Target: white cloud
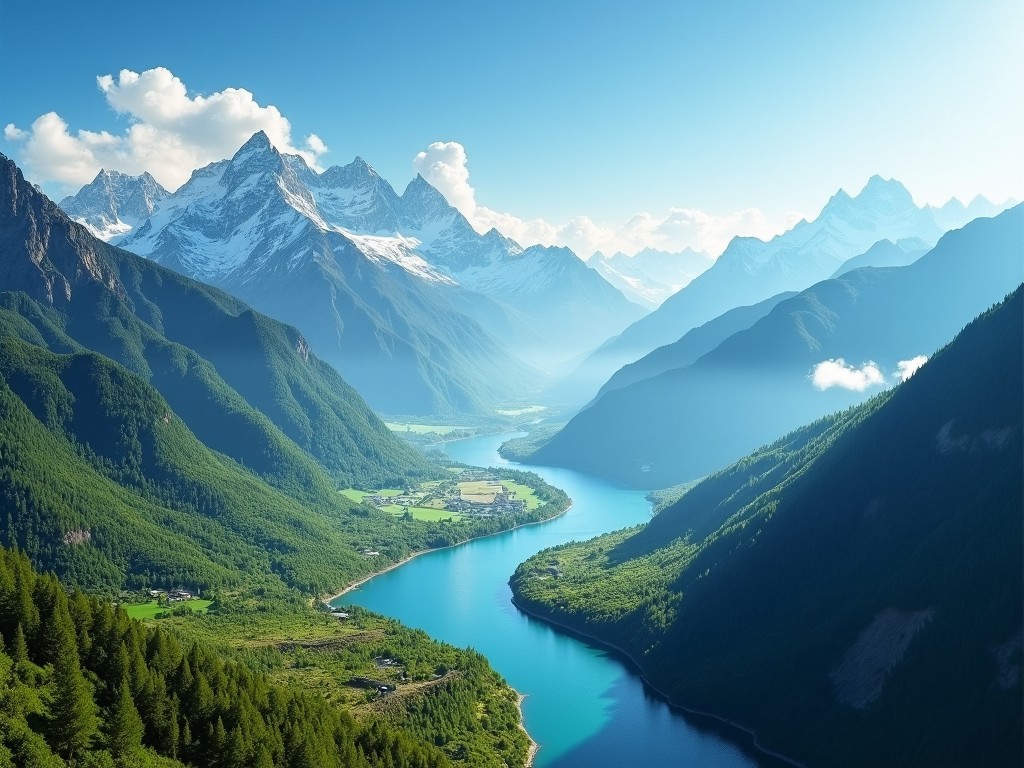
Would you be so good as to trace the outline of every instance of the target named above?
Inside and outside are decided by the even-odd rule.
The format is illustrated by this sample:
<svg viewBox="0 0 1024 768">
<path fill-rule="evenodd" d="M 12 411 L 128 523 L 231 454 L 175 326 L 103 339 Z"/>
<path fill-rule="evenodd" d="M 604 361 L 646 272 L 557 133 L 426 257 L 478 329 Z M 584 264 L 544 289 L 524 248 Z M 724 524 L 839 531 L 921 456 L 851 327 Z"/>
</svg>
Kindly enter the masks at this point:
<svg viewBox="0 0 1024 768">
<path fill-rule="evenodd" d="M 127 126 L 119 132 L 72 129 L 57 112 L 44 113 L 27 128 L 8 123 L 3 137 L 15 145 L 19 163 L 32 181 L 62 187 L 62 192 L 72 192 L 93 179 L 101 167 L 135 175 L 148 170 L 161 184 L 173 190 L 186 181 L 193 169 L 230 156 L 255 132 L 263 129 L 279 151 L 301 155 L 314 169 L 328 149 L 323 139 L 311 132 L 300 145 L 293 142 L 290 123 L 275 106 L 259 104 L 249 90 L 231 87 L 208 95 L 190 94 L 185 84 L 168 69 L 160 67 L 138 73 L 130 70 L 97 77 L 97 86 L 110 107 L 127 120 Z M 471 184 L 466 150 L 459 142 L 435 142 L 413 159 L 414 168 L 464 214 L 480 233 L 495 228 L 525 246 L 537 244 L 567 246 L 584 258 L 597 251 L 634 253 L 648 247 L 675 252 L 690 247 L 718 256 L 733 236 L 745 235 L 768 238 L 790 227 L 801 216 L 792 213 L 774 221 L 755 208 L 722 215 L 682 207 L 672 208 L 660 215 L 640 211 L 623 222 L 596 221 L 582 214 L 564 222 L 522 218 L 481 205 Z"/>
<path fill-rule="evenodd" d="M 862 392 L 873 386 L 882 386 L 886 383 L 884 375 L 875 363 L 870 361 L 857 368 L 846 363 L 842 357 L 834 360 L 827 360 L 815 365 L 811 375 L 812 384 L 818 389 L 823 391 L 833 387 L 838 387 L 854 391 Z"/>
<path fill-rule="evenodd" d="M 443 194 L 450 204 L 472 221 L 476 211 L 475 190 L 469 183 L 468 157 L 463 146 L 457 142 L 448 142 L 435 142 L 429 145 L 426 150 L 418 153 L 413 161 L 414 169 L 429 183 Z"/>
<path fill-rule="evenodd" d="M 898 371 L 897 376 L 901 382 L 905 381 L 911 377 L 917 370 L 927 362 L 927 356 L 919 355 L 907 360 L 898 361 L 897 365 Z"/>
<path fill-rule="evenodd" d="M 72 133 L 65 121 L 54 111 L 38 117 L 27 131 L 9 123 L 3 132 L 6 139 L 20 144 L 19 159 L 30 178 L 37 182 L 52 182 L 75 187 L 89 182 L 102 167 L 136 175 L 147 170 L 163 185 L 173 190 L 186 181 L 193 169 L 232 155 L 251 135 L 262 129 L 280 151 L 300 155 L 312 166 L 317 167 L 317 159 L 328 150 L 321 138 L 311 133 L 300 147 L 292 143 L 290 122 L 273 105 L 261 106 L 246 89 L 230 88 L 206 96 L 189 94 L 185 84 L 165 68 L 159 67 L 139 73 L 122 69 L 116 79 L 110 75 L 99 76 L 96 81 L 108 104 L 118 113 L 127 116 L 130 124 L 121 135 L 80 129 Z"/>
<path fill-rule="evenodd" d="M 581 215 L 561 224 L 539 219 L 526 220 L 509 213 L 495 211 L 478 203 L 475 190 L 470 181 L 467 151 L 459 142 L 433 142 L 413 159 L 413 167 L 481 232 L 494 228 L 525 246 L 537 244 L 567 246 L 584 258 L 598 251 L 610 254 L 620 251 L 631 254 L 648 247 L 669 251 L 680 251 L 688 247 L 718 256 L 734 236 L 743 235 L 767 239 L 789 228 L 803 217 L 798 212 L 788 212 L 778 221 L 772 221 L 758 209 L 748 209 L 721 216 L 690 208 L 670 208 L 665 215 L 656 216 L 646 212 L 636 213 L 623 223 L 600 223 Z"/>
</svg>

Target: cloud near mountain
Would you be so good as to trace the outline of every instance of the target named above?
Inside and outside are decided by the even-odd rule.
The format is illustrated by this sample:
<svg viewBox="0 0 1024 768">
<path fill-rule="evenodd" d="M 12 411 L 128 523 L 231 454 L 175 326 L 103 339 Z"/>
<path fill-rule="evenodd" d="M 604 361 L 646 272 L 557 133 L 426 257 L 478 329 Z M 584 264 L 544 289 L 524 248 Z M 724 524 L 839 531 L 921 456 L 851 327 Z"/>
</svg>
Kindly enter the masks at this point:
<svg viewBox="0 0 1024 768">
<path fill-rule="evenodd" d="M 849 364 L 842 358 L 827 360 L 816 364 L 810 375 L 813 386 L 822 391 L 836 387 L 858 392 L 862 392 L 874 386 L 885 386 L 889 381 L 876 363 L 869 361 L 858 368 Z M 896 370 L 890 379 L 893 384 L 905 381 L 927 362 L 928 356 L 919 355 L 910 359 L 897 361 Z"/>
<path fill-rule="evenodd" d="M 811 375 L 812 384 L 818 389 L 823 391 L 835 387 L 862 392 L 873 386 L 881 386 L 886 383 L 885 376 L 877 365 L 870 361 L 858 368 L 848 364 L 842 357 L 834 360 L 827 360 L 819 363 L 815 366 Z"/>
<path fill-rule="evenodd" d="M 130 120 L 123 134 L 80 129 L 72 133 L 66 121 L 53 111 L 38 117 L 27 130 L 8 123 L 3 133 L 7 140 L 21 144 L 19 158 L 32 180 L 80 186 L 92 180 L 103 167 L 134 175 L 148 171 L 163 185 L 173 190 L 185 182 L 193 170 L 231 154 L 254 133 L 262 129 L 280 151 L 301 156 L 314 168 L 327 147 L 317 135 L 311 133 L 300 146 L 292 143 L 291 124 L 274 105 L 261 106 L 246 89 L 230 88 L 205 96 L 189 94 L 185 84 L 169 70 L 160 66 L 140 73 L 123 68 L 116 78 L 108 74 L 97 77 L 97 84 L 110 107 Z"/>
<path fill-rule="evenodd" d="M 413 167 L 421 175 L 467 218 L 478 232 L 483 233 L 492 228 L 524 245 L 564 246 L 587 258 L 595 252 L 632 254 L 648 248 L 670 251 L 681 251 L 688 247 L 718 256 L 734 236 L 752 236 L 767 239 L 788 229 L 803 217 L 800 213 L 792 211 L 775 221 L 756 208 L 751 208 L 724 215 L 711 214 L 694 208 L 672 207 L 662 216 L 640 211 L 621 224 L 599 223 L 584 215 L 577 216 L 560 225 L 539 218 L 524 219 L 507 212 L 500 212 L 477 203 L 475 188 L 470 183 L 467 150 L 458 141 L 433 142 L 413 158 Z"/>
<path fill-rule="evenodd" d="M 28 128 L 7 123 L 3 137 L 19 146 L 18 161 L 33 182 L 65 185 L 64 193 L 72 193 L 95 178 L 102 168 L 136 176 L 147 171 L 163 186 L 173 191 L 186 182 L 192 170 L 229 156 L 256 131 L 263 130 L 280 152 L 300 155 L 314 170 L 322 170 L 317 161 L 329 149 L 320 137 L 311 133 L 300 142 L 293 141 L 291 123 L 276 106 L 259 104 L 249 90 L 230 87 L 208 95 L 191 94 L 185 83 L 166 68 L 158 67 L 138 73 L 127 69 L 95 78 L 107 104 L 130 123 L 122 133 L 72 128 L 55 110 L 37 117 Z M 413 167 L 483 234 L 492 228 L 524 245 L 566 246 L 584 258 L 596 252 L 632 254 L 650 248 L 676 253 L 688 247 L 717 256 L 734 236 L 751 236 L 767 239 L 789 228 L 803 216 L 795 211 L 773 219 L 755 207 L 721 215 L 686 207 L 671 207 L 663 214 L 638 211 L 622 223 L 597 221 L 583 214 L 559 224 L 541 218 L 527 219 L 480 204 L 470 180 L 467 151 L 459 141 L 433 142 L 413 159 Z"/>
<path fill-rule="evenodd" d="M 908 379 L 922 366 L 927 362 L 928 358 L 924 355 L 919 355 L 907 360 L 898 361 L 897 366 L 898 370 L 897 374 L 901 382 Z"/>
</svg>

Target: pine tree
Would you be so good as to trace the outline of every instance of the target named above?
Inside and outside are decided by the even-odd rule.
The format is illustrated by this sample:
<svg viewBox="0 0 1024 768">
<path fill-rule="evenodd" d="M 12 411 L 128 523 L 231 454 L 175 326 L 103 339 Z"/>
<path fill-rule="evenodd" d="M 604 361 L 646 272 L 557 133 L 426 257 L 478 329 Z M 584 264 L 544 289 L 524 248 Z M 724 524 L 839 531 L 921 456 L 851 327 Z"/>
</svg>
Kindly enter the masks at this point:
<svg viewBox="0 0 1024 768">
<path fill-rule="evenodd" d="M 66 602 L 63 613 L 67 621 L 59 620 L 52 624 L 60 636 L 54 639 L 52 647 L 60 649 L 53 665 L 51 683 L 52 687 L 47 728 L 47 738 L 53 750 L 69 761 L 88 748 L 98 731 L 98 719 L 90 685 L 83 675 L 80 665 L 74 630 L 66 613 Z"/>
<path fill-rule="evenodd" d="M 28 648 L 23 628 L 19 621 L 16 629 L 13 640 L 11 644 L 11 649 L 10 653 L 11 657 L 16 664 L 28 661 Z"/>
<path fill-rule="evenodd" d="M 111 709 L 106 727 L 108 749 L 115 760 L 122 764 L 140 748 L 143 734 L 143 723 L 133 701 L 126 674 L 118 688 L 114 705 Z"/>
<path fill-rule="evenodd" d="M 253 768 L 274 768 L 275 764 L 271 754 L 265 746 L 261 746 L 256 756 L 256 758 L 253 764 Z"/>
<path fill-rule="evenodd" d="M 191 749 L 192 745 L 192 736 L 190 726 L 188 721 L 184 720 L 183 724 L 180 729 L 179 751 L 184 753 Z"/>
</svg>

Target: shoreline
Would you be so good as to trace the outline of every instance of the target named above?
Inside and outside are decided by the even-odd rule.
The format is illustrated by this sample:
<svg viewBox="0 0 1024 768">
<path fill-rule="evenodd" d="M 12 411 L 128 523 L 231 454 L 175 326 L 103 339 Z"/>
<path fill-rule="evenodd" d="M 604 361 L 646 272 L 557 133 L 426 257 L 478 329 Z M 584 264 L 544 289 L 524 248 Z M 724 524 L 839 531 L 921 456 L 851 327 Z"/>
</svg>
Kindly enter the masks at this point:
<svg viewBox="0 0 1024 768">
<path fill-rule="evenodd" d="M 527 737 L 529 741 L 529 747 L 527 757 L 524 768 L 532 768 L 536 756 L 540 748 L 540 744 L 535 740 L 527 730 L 525 726 L 525 719 L 522 705 L 526 696 L 513 688 L 518 698 L 517 706 L 519 711 L 520 717 L 519 727 Z"/>
<path fill-rule="evenodd" d="M 335 595 L 320 598 L 320 602 L 328 605 L 339 598 L 358 588 L 373 579 L 406 564 L 419 556 L 455 548 L 476 541 L 500 535 L 533 525 L 541 525 L 556 519 L 566 513 L 573 508 L 574 503 L 571 499 L 566 507 L 550 517 L 544 519 L 524 523 L 496 532 L 473 537 L 450 545 L 417 551 L 409 555 L 405 558 L 360 578 L 348 585 Z"/>
<path fill-rule="evenodd" d="M 396 569 L 422 555 L 454 548 L 471 542 L 514 531 L 528 526 L 544 524 L 556 519 L 573 508 L 574 502 L 570 499 L 566 507 L 551 517 L 541 520 L 524 523 L 502 531 L 475 537 L 448 546 L 418 551 L 401 560 L 357 580 L 347 586 L 340 592 L 333 596 L 321 599 L 322 603 L 330 607 L 333 601 L 358 588 L 374 578 Z M 535 740 L 526 728 L 523 708 L 524 694 L 509 686 L 517 697 L 517 706 L 519 713 L 519 727 L 526 736 L 529 742 L 528 754 L 523 768 L 532 768 L 536 756 L 540 748 L 540 744 Z"/>
<path fill-rule="evenodd" d="M 436 441 L 427 444 L 422 448 L 425 450 L 437 446 L 442 446 L 449 443 L 481 437 L 504 434 L 508 433 L 507 427 L 502 427 L 490 432 L 490 430 L 473 434 L 456 437 L 438 436 L 441 438 Z M 515 429 L 514 432 L 523 432 L 523 430 Z M 400 436 L 402 432 L 395 432 L 396 435 Z M 529 434 L 525 431 L 524 434 Z"/>
<path fill-rule="evenodd" d="M 679 703 L 650 681 L 643 668 L 629 652 L 616 644 L 540 614 L 523 606 L 513 594 L 511 601 L 517 610 L 536 620 L 557 628 L 569 635 L 611 651 L 628 661 L 631 670 L 648 688 L 656 693 L 669 707 L 694 716 L 709 718 L 746 734 L 751 738 L 753 746 L 765 755 L 784 762 L 797 768 L 807 767 L 789 757 L 763 746 L 759 741 L 755 731 L 723 716 L 687 707 Z"/>
</svg>

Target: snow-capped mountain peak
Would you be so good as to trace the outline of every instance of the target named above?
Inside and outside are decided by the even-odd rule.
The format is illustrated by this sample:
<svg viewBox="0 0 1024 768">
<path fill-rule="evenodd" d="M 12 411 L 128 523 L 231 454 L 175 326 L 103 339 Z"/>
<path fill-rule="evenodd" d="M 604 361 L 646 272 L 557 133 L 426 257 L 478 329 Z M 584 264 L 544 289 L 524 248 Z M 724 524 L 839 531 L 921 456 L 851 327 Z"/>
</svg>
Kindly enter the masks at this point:
<svg viewBox="0 0 1024 768">
<path fill-rule="evenodd" d="M 279 162 L 281 156 L 274 146 L 265 132 L 261 130 L 253 134 L 235 153 L 230 160 L 230 164 L 233 168 L 242 169 L 247 167 L 254 168 L 267 164 L 275 159 Z"/>
<path fill-rule="evenodd" d="M 627 296 L 631 301 L 652 309 L 658 306 L 671 295 L 679 290 L 714 263 L 708 254 L 687 248 L 676 254 L 647 247 L 631 256 L 621 252 L 608 256 L 599 252 L 592 255 L 587 263 Z"/>
<path fill-rule="evenodd" d="M 138 176 L 131 176 L 118 171 L 101 169 L 92 182 L 82 188 L 76 195 L 67 197 L 59 205 L 70 217 L 86 226 L 95 235 L 105 240 L 110 240 L 129 231 L 141 220 L 149 216 L 160 202 L 170 194 L 147 171 Z"/>
<path fill-rule="evenodd" d="M 370 325 L 390 328 L 379 340 L 386 348 L 402 325 L 400 304 L 414 304 L 437 315 L 441 326 L 457 305 L 499 338 L 525 337 L 530 360 L 555 365 L 593 348 L 643 313 L 567 248 L 523 248 L 494 229 L 483 235 L 422 176 L 417 175 L 400 195 L 362 158 L 317 174 L 299 157 L 279 153 L 264 133 L 256 133 L 231 158 L 195 171 L 190 179 L 120 244 L 170 267 L 240 295 L 277 307 L 287 284 L 293 298 L 298 285 L 315 286 L 319 299 L 332 303 L 344 326 L 354 320 L 344 316 L 362 306 L 375 317 Z M 402 331 L 411 343 L 422 323 L 419 318 Z M 288 311 L 302 317 L 304 299 Z"/>
<path fill-rule="evenodd" d="M 918 238 L 928 247 L 933 246 L 948 226 L 935 213 L 937 209 L 917 206 L 901 182 L 875 175 L 854 198 L 841 188 L 832 196 L 816 218 L 799 222 L 789 230 L 766 241 L 751 237 L 735 237 L 713 266 L 663 303 L 658 310 L 627 329 L 596 365 L 615 365 L 625 358 L 633 360 L 657 347 L 674 341 L 687 331 L 738 305 L 751 305 L 785 291 L 801 290 L 832 275 L 845 262 L 864 253 L 881 240 L 896 242 L 905 238 Z"/>
<path fill-rule="evenodd" d="M 418 228 L 430 223 L 451 220 L 457 212 L 455 208 L 449 204 L 443 194 L 427 182 L 422 175 L 418 174 L 407 186 L 401 197 L 403 208 L 403 218 L 406 226 Z"/>
<path fill-rule="evenodd" d="M 294 196 L 311 198 L 296 172 L 297 163 L 286 162 L 263 131 L 259 131 L 244 144 L 227 163 L 222 178 L 222 183 L 228 189 L 228 197 L 241 198 L 260 185 L 268 183 L 272 179 Z M 301 162 L 300 170 L 305 167 L 305 163 Z"/>
<path fill-rule="evenodd" d="M 333 224 L 357 232 L 375 234 L 394 234 L 400 230 L 398 211 L 401 205 L 400 199 L 388 182 L 381 177 L 365 160 L 357 156 L 352 162 L 344 166 L 332 166 L 318 176 L 312 176 L 308 184 L 319 210 L 326 220 Z"/>
<path fill-rule="evenodd" d="M 838 190 L 823 208 L 818 220 L 837 218 L 850 221 L 862 221 L 868 218 L 918 211 L 908 190 L 896 179 L 884 179 L 878 175 L 873 175 L 860 192 L 853 198 L 843 189 Z"/>
</svg>

